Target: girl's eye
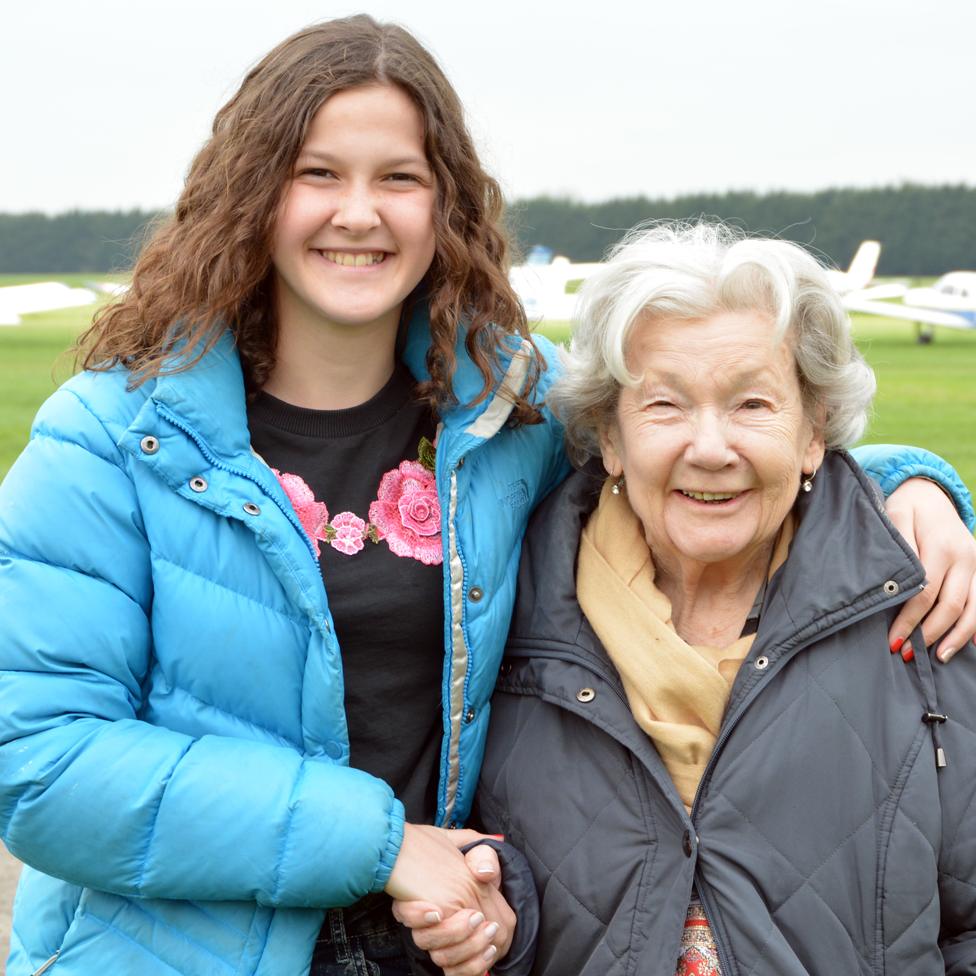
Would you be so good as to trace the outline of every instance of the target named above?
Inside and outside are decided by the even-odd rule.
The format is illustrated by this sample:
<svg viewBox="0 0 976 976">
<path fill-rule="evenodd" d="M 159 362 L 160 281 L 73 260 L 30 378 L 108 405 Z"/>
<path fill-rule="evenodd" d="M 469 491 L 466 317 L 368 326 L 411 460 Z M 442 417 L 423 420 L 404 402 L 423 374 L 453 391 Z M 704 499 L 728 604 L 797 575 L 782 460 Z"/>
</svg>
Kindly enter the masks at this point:
<svg viewBox="0 0 976 976">
<path fill-rule="evenodd" d="M 397 172 L 389 175 L 388 178 L 391 182 L 402 182 L 415 183 L 420 181 L 418 176 L 410 173 Z"/>
<path fill-rule="evenodd" d="M 305 167 L 307 168 L 300 169 L 297 175 L 301 177 L 328 178 L 334 175 L 332 171 L 321 167 Z"/>
</svg>

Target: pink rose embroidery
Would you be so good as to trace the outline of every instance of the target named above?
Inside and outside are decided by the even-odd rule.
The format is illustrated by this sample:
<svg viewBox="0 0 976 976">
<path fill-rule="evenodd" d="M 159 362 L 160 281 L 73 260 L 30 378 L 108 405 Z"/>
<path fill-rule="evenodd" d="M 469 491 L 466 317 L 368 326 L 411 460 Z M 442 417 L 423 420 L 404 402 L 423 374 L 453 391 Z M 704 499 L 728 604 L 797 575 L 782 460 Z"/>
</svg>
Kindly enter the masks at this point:
<svg viewBox="0 0 976 976">
<path fill-rule="evenodd" d="M 328 509 L 325 503 L 316 501 L 313 492 L 300 476 L 287 473 L 283 474 L 272 468 L 272 470 L 292 504 L 302 526 L 313 545 L 316 556 L 320 555 L 319 540 L 325 540 L 329 517 Z"/>
<path fill-rule="evenodd" d="M 440 509 L 436 491 L 434 475 L 419 461 L 402 461 L 397 468 L 384 474 L 379 487 L 377 499 L 370 505 L 369 520 L 377 529 L 380 538 L 384 538 L 392 552 L 399 556 L 415 558 L 426 565 L 439 565 L 442 561 L 440 533 Z"/>
<path fill-rule="evenodd" d="M 364 539 L 366 531 L 366 522 L 351 512 L 346 511 L 338 514 L 332 521 L 331 526 L 335 533 L 329 540 L 329 544 L 335 549 L 346 555 L 352 555 L 364 549 Z"/>
</svg>

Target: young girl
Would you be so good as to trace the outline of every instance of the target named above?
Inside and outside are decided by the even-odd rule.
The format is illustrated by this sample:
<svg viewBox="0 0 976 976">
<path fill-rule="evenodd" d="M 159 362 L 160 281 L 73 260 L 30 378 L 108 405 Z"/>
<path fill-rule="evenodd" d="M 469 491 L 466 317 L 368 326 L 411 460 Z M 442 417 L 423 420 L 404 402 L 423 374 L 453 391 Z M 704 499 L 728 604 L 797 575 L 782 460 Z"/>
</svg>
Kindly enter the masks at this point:
<svg viewBox="0 0 976 976">
<path fill-rule="evenodd" d="M 474 923 L 473 956 L 448 969 L 451 974 L 483 973 L 511 940 L 513 917 L 493 886 L 476 881 L 457 848 L 478 835 L 458 829 L 468 813 L 482 755 L 490 698 L 512 605 L 520 541 L 531 509 L 568 471 L 558 428 L 543 405 L 550 347 L 531 337 L 506 277 L 499 190 L 479 165 L 455 94 L 429 54 L 404 30 L 356 17 L 310 28 L 283 42 L 255 68 L 215 120 L 212 137 L 194 161 L 175 213 L 141 252 L 130 291 L 84 336 L 84 371 L 41 408 L 29 445 L 2 486 L 0 520 L 0 835 L 26 867 L 18 890 L 8 974 L 140 972 L 143 976 L 408 972 L 388 896 L 425 901 Z M 965 535 L 938 489 L 923 485 L 943 538 L 968 559 Z M 972 566 L 950 555 L 929 568 L 950 589 L 971 586 Z"/>
</svg>

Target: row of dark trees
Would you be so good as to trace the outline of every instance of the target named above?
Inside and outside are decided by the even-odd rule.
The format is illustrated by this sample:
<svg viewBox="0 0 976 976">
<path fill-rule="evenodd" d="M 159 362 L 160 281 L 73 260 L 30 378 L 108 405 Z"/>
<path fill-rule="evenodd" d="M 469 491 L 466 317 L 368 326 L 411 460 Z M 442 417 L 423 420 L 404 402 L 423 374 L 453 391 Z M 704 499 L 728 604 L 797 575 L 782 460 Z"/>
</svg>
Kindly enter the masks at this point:
<svg viewBox="0 0 976 976">
<path fill-rule="evenodd" d="M 41 213 L 0 214 L 0 273 L 31 273 L 116 272 L 130 268 L 144 238 L 146 230 L 157 214 L 149 211 L 134 210 L 130 211 L 73 211 L 55 216 L 48 216 Z"/>
<path fill-rule="evenodd" d="M 707 216 L 728 220 L 753 233 L 772 234 L 801 243 L 841 265 L 846 265 L 861 239 L 878 238 L 883 246 L 879 273 L 890 275 L 935 275 L 951 269 L 976 267 L 976 186 L 930 186 L 908 185 L 871 189 L 842 188 L 809 193 L 780 192 L 764 194 L 741 192 L 690 195 L 672 199 L 628 198 L 588 204 L 566 198 L 541 197 L 515 202 L 509 210 L 509 225 L 522 254 L 535 244 L 542 244 L 576 261 L 597 260 L 629 228 L 642 221 Z M 156 213 L 135 210 L 126 212 L 76 211 L 52 217 L 37 213 L 0 216 L 0 273 L 109 272 L 128 269 Z"/>
<path fill-rule="evenodd" d="M 516 239 L 523 248 L 541 243 L 576 261 L 598 260 L 632 225 L 649 220 L 718 217 L 753 233 L 779 236 L 807 246 L 836 263 L 846 265 L 862 239 L 877 239 L 883 243 L 879 273 L 886 275 L 935 275 L 950 270 L 976 267 L 976 187 L 958 185 L 930 186 L 910 185 L 871 189 L 832 189 L 811 193 L 780 192 L 765 194 L 741 192 L 690 195 L 664 201 L 638 197 L 588 204 L 563 198 L 543 197 L 520 202 L 513 208 L 510 218 Z"/>
</svg>

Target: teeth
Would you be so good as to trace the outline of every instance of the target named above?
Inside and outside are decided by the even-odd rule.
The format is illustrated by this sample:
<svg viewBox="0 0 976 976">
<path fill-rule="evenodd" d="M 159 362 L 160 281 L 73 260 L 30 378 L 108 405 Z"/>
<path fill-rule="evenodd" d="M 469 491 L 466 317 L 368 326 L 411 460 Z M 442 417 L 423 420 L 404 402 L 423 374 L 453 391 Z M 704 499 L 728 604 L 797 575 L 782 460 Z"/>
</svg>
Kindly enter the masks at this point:
<svg viewBox="0 0 976 976">
<path fill-rule="evenodd" d="M 355 267 L 361 267 L 374 265 L 383 261 L 385 257 L 385 252 L 354 253 L 326 250 L 321 252 L 327 260 L 342 266 Z"/>
<path fill-rule="evenodd" d="M 687 497 L 697 500 L 706 502 L 723 501 L 731 499 L 736 497 L 738 493 L 727 493 L 699 492 L 680 489 L 681 493 Z"/>
</svg>

